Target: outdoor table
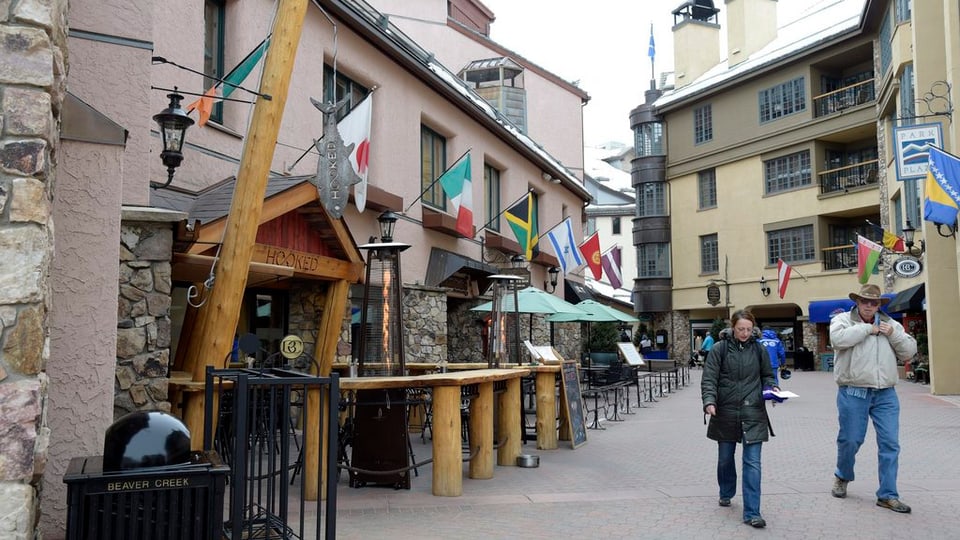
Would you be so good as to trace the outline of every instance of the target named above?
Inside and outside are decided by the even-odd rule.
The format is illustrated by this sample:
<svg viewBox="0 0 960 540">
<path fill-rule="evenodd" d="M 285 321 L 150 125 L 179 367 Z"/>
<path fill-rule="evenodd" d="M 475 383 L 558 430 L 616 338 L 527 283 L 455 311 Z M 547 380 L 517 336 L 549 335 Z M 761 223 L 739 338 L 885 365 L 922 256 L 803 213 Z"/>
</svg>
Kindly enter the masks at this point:
<svg viewBox="0 0 960 540">
<path fill-rule="evenodd" d="M 469 478 L 492 479 L 494 466 L 494 431 L 493 382 L 506 380 L 506 391 L 500 395 L 498 429 L 501 439 L 497 454 L 497 465 L 514 466 L 520 453 L 522 441 L 520 412 L 521 408 L 520 382 L 522 377 L 530 374 L 530 368 L 521 367 L 509 369 L 483 369 L 412 376 L 366 377 L 340 378 L 340 388 L 345 391 L 398 388 L 420 388 L 431 387 L 433 391 L 433 460 L 432 493 L 437 496 L 462 496 L 461 418 L 460 414 L 461 388 L 466 385 L 478 385 L 478 395 L 471 401 L 469 425 L 472 457 L 469 466 Z"/>
</svg>

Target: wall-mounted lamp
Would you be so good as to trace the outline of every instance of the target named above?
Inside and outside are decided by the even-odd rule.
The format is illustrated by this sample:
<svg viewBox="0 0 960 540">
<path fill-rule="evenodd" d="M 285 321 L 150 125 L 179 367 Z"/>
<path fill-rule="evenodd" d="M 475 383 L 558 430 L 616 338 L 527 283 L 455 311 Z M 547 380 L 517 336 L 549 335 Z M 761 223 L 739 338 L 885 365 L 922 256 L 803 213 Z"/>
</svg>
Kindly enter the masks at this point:
<svg viewBox="0 0 960 540">
<path fill-rule="evenodd" d="M 771 291 L 770 287 L 769 286 L 768 287 L 766 282 L 765 277 L 762 276 L 760 279 L 760 291 L 763 296 L 766 297 L 770 295 Z"/>
<path fill-rule="evenodd" d="M 916 229 L 911 224 L 910 220 L 907 220 L 905 225 L 902 230 L 904 235 L 905 245 L 908 253 L 913 256 L 919 258 L 921 257 L 925 250 L 925 242 L 921 239 L 918 248 L 915 248 L 915 243 L 914 238 Z"/>
<path fill-rule="evenodd" d="M 397 214 L 389 210 L 387 210 L 378 216 L 377 220 L 379 224 L 380 232 L 380 241 L 383 243 L 389 243 L 393 242 L 393 235 L 396 223 L 398 219 Z"/>
<path fill-rule="evenodd" d="M 956 222 L 953 224 L 937 224 L 937 233 L 941 236 L 946 238 L 955 237 L 957 230 L 957 224 Z M 945 234 L 942 228 L 945 228 L 947 232 Z"/>
<path fill-rule="evenodd" d="M 512 268 L 516 269 L 520 269 L 524 268 L 526 260 L 522 255 L 516 254 L 518 255 L 513 255 L 510 259 L 510 263 Z"/>
<path fill-rule="evenodd" d="M 166 188 L 172 181 L 176 167 L 180 166 L 183 159 L 182 148 L 187 128 L 195 123 L 181 107 L 180 103 L 184 96 L 177 93 L 174 86 L 174 92 L 166 96 L 171 100 L 168 107 L 157 114 L 153 116 L 153 120 L 158 124 L 162 139 L 163 149 L 160 155 L 163 164 L 167 167 L 168 177 L 166 183 L 162 184 L 151 182 L 151 188 Z"/>
<path fill-rule="evenodd" d="M 555 292 L 558 282 L 558 276 L 560 272 L 559 268 L 555 266 L 551 266 L 548 270 L 549 279 L 550 280 L 544 283 L 544 291 L 551 293 Z"/>
</svg>

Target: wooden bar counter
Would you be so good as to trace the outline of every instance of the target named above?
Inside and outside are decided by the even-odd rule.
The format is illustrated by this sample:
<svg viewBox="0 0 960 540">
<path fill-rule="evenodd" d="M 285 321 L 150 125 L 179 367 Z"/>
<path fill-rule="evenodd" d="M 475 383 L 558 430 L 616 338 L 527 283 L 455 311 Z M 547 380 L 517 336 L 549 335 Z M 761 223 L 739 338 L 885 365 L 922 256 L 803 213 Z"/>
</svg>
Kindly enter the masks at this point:
<svg viewBox="0 0 960 540">
<path fill-rule="evenodd" d="M 460 412 L 461 386 L 478 385 L 479 396 L 471 401 L 470 431 L 477 439 L 470 442 L 478 447 L 471 449 L 472 458 L 469 469 L 470 478 L 491 478 L 493 474 L 493 382 L 506 381 L 506 391 L 501 397 L 499 427 L 502 438 L 497 460 L 499 465 L 515 465 L 522 441 L 520 417 L 520 379 L 530 373 L 530 368 L 482 369 L 411 376 L 369 377 L 340 378 L 340 389 L 346 391 L 399 388 L 420 388 L 431 387 L 433 391 L 433 462 L 432 493 L 437 496 L 462 496 L 461 416 Z"/>
</svg>

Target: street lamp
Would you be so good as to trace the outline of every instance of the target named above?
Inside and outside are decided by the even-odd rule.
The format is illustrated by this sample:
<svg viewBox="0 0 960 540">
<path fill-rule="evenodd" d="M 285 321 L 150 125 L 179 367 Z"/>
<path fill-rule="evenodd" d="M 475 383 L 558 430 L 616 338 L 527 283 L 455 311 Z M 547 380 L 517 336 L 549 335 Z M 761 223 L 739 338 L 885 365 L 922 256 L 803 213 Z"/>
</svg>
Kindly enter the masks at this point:
<svg viewBox="0 0 960 540">
<path fill-rule="evenodd" d="M 770 288 L 767 284 L 765 279 L 766 278 L 762 276 L 760 279 L 760 291 L 763 296 L 766 297 L 771 293 L 771 289 Z"/>
<path fill-rule="evenodd" d="M 560 272 L 559 268 L 555 266 L 552 266 L 548 269 L 549 281 L 544 283 L 544 288 L 547 292 L 551 293 L 555 292 L 558 282 L 558 276 Z"/>
<path fill-rule="evenodd" d="M 905 245 L 908 253 L 917 258 L 921 257 L 925 250 L 925 241 L 921 239 L 919 245 L 918 250 L 914 248 L 915 244 L 914 239 L 916 229 L 911 224 L 910 220 L 906 220 L 906 224 L 902 230 L 904 235 Z"/>
<path fill-rule="evenodd" d="M 170 100 L 168 107 L 153 116 L 153 120 L 158 124 L 162 140 L 163 149 L 160 155 L 163 164 L 167 167 L 168 177 L 166 183 L 162 184 L 151 182 L 151 187 L 155 189 L 160 188 L 166 188 L 172 181 L 175 170 L 181 163 L 183 159 L 182 148 L 185 136 L 185 132 L 194 122 L 181 107 L 180 103 L 184 96 L 177 93 L 174 86 L 174 92 L 167 95 Z"/>
</svg>

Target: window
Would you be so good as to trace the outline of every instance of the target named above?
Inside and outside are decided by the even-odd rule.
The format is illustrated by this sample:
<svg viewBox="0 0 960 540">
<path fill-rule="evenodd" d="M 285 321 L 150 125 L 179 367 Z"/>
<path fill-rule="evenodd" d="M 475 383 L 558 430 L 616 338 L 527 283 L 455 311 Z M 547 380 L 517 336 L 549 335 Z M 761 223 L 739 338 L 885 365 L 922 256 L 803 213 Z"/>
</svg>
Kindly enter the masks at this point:
<svg viewBox="0 0 960 540">
<path fill-rule="evenodd" d="M 772 88 L 760 91 L 759 96 L 760 123 L 771 121 L 787 115 L 805 110 L 805 97 L 804 78 L 800 77 Z"/>
<path fill-rule="evenodd" d="M 667 215 L 666 209 L 665 182 L 648 182 L 640 185 L 637 194 L 638 202 L 637 209 L 638 217 L 661 216 Z"/>
<path fill-rule="evenodd" d="M 435 182 L 446 169 L 445 138 L 422 124 L 421 129 L 421 190 L 423 191 L 422 202 L 444 211 L 446 210 L 446 197 L 439 182 Z"/>
<path fill-rule="evenodd" d="M 499 217 L 501 208 L 500 204 L 500 171 L 488 164 L 484 164 L 484 202 L 485 214 L 484 221 L 487 229 L 500 232 L 500 221 Z"/>
<path fill-rule="evenodd" d="M 900 125 L 912 125 L 916 124 L 915 92 L 914 69 L 913 64 L 906 64 L 900 77 L 900 106 L 899 110 L 901 118 Z M 903 195 L 902 202 L 904 206 L 905 218 L 915 224 L 920 223 L 921 219 L 920 203 L 921 199 L 921 184 L 917 178 L 903 180 Z"/>
<path fill-rule="evenodd" d="M 638 274 L 639 278 L 665 278 L 670 276 L 669 255 L 669 243 L 649 243 L 637 246 L 637 252 Z"/>
<path fill-rule="evenodd" d="M 654 156 L 665 155 L 663 136 L 663 125 L 658 122 L 642 123 L 636 128 L 634 134 L 637 157 Z"/>
<path fill-rule="evenodd" d="M 618 215 L 618 217 L 612 217 L 612 235 L 621 235 L 621 219 Z"/>
<path fill-rule="evenodd" d="M 718 257 L 718 234 L 705 235 L 700 237 L 701 274 L 707 274 L 718 273 L 719 268 Z"/>
<path fill-rule="evenodd" d="M 912 15 L 911 4 L 911 0 L 896 0 L 896 10 L 897 24 L 901 23 L 906 22 L 911 20 Z"/>
<path fill-rule="evenodd" d="M 695 144 L 699 144 L 711 141 L 713 137 L 712 122 L 712 109 L 710 104 L 694 109 L 694 118 Z"/>
<path fill-rule="evenodd" d="M 225 7 L 224 0 L 206 0 L 204 8 L 204 64 L 203 69 L 204 73 L 219 78 L 224 75 L 224 60 L 223 56 L 224 40 L 224 23 Z M 223 120 L 223 102 L 219 101 L 214 106 L 209 119 L 220 124 Z M 204 91 L 216 84 L 216 80 L 209 78 L 204 78 Z"/>
<path fill-rule="evenodd" d="M 323 99 L 325 103 L 336 103 L 345 97 L 349 96 L 348 103 L 337 112 L 337 121 L 341 120 L 365 97 L 369 94 L 369 89 L 347 77 L 338 71 L 336 74 L 331 66 L 325 64 L 323 74 Z"/>
<path fill-rule="evenodd" d="M 809 150 L 772 159 L 764 162 L 765 186 L 765 193 L 769 195 L 810 185 L 812 181 Z"/>
<path fill-rule="evenodd" d="M 585 238 L 593 234 L 596 230 L 596 219 L 591 217 L 592 218 L 587 218 L 585 225 Z"/>
<path fill-rule="evenodd" d="M 888 9 L 885 13 L 879 28 L 878 40 L 880 49 L 880 71 L 881 79 L 885 76 L 891 67 L 892 59 L 892 45 L 891 41 L 893 32 L 892 9 Z"/>
<path fill-rule="evenodd" d="M 782 259 L 786 262 L 790 263 L 807 262 L 815 260 L 815 247 L 813 229 L 813 224 L 767 232 L 767 247 L 768 265 L 775 265 L 778 259 Z"/>
<path fill-rule="evenodd" d="M 717 199 L 716 178 L 715 169 L 698 172 L 698 208 L 702 210 L 717 207 Z"/>
</svg>

